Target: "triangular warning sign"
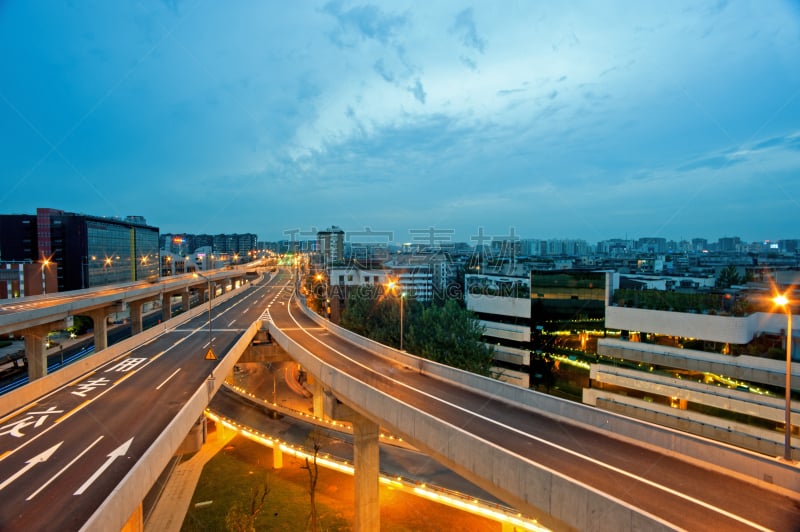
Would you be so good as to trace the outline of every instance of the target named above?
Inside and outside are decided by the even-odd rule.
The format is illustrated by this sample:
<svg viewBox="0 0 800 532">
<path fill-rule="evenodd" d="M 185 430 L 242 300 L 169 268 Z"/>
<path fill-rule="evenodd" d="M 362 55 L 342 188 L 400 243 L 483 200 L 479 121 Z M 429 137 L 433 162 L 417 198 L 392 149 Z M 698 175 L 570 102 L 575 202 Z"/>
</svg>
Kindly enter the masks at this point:
<svg viewBox="0 0 800 532">
<path fill-rule="evenodd" d="M 216 360 L 217 358 L 214 352 L 213 353 L 213 349 L 209 348 L 205 355 L 205 360 Z"/>
</svg>

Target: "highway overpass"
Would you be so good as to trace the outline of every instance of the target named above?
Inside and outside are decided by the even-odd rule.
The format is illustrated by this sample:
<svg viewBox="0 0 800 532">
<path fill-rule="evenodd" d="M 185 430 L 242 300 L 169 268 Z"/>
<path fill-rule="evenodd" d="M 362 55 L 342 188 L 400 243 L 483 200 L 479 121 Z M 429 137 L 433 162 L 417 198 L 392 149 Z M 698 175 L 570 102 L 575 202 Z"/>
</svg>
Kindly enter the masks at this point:
<svg viewBox="0 0 800 532">
<path fill-rule="evenodd" d="M 0 432 L 0 523 L 11 529 L 114 530 L 136 520 L 140 501 L 201 415 L 204 407 L 264 321 L 275 339 L 316 378 L 317 405 L 335 414 L 346 404 L 345 414 L 356 419 L 356 471 L 370 471 L 378 424 L 383 425 L 496 497 L 553 527 L 588 530 L 683 529 L 704 530 L 789 529 L 800 521 L 798 474 L 796 466 L 724 446 L 448 368 L 353 337 L 304 312 L 294 300 L 293 282 L 282 274 L 273 284 L 239 290 L 218 298 L 212 319 L 213 345 L 221 360 L 204 360 L 209 336 L 203 307 L 187 313 L 182 323 L 171 322 L 106 350 L 113 353 L 100 366 L 76 368 L 65 385 L 48 394 L 35 394 L 13 411 L 1 408 Z M 375 527 L 374 503 L 368 500 L 357 527 Z M 361 482 L 372 484 L 368 474 Z"/>
<path fill-rule="evenodd" d="M 47 371 L 45 343 L 49 332 L 66 328 L 66 322 L 71 316 L 84 315 L 93 319 L 95 351 L 107 348 L 107 315 L 125 310 L 129 313 L 133 335 L 142 332 L 142 308 L 147 301 L 159 301 L 163 320 L 171 319 L 173 297 L 181 297 L 183 310 L 188 310 L 192 292 L 199 294 L 200 299 L 216 297 L 218 289 L 222 294 L 243 284 L 248 271 L 257 268 L 256 263 L 229 269 L 225 269 L 161 278 L 155 282 L 142 281 L 104 286 L 76 291 L 0 301 L 0 335 L 12 333 L 24 337 L 29 381 L 44 377 Z"/>
</svg>

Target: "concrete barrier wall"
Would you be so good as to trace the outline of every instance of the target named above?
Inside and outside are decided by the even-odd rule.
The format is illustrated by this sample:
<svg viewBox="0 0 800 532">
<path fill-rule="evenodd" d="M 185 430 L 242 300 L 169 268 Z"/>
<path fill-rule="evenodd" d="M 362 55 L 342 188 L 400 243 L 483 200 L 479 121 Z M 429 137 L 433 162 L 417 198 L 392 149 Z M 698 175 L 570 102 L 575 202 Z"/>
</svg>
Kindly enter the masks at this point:
<svg viewBox="0 0 800 532">
<path fill-rule="evenodd" d="M 126 476 L 80 530 L 103 532 L 122 529 L 128 518 L 142 501 L 154 484 L 187 435 L 204 411 L 210 400 L 223 383 L 224 378 L 247 347 L 258 330 L 260 323 L 254 322 L 221 360 L 213 372 L 213 379 L 208 380 L 199 387 L 176 416 L 140 459 L 136 463 Z"/>
<path fill-rule="evenodd" d="M 792 496 L 800 496 L 800 476 L 796 468 L 771 456 L 762 456 L 749 451 L 701 438 L 667 427 L 660 426 L 512 385 L 430 361 L 402 352 L 360 336 L 334 324 L 305 308 L 306 313 L 320 325 L 331 332 L 387 358 L 463 387 L 481 392 L 517 405 L 522 405 L 559 421 L 575 424 L 611 437 L 649 447 L 706 468 L 720 467 L 740 476 L 744 480 L 775 488 Z"/>
<path fill-rule="evenodd" d="M 177 327 L 183 323 L 207 311 L 207 305 L 203 304 L 135 335 L 64 367 L 55 372 L 33 381 L 22 387 L 0 396 L 0 416 L 4 416 L 16 409 L 60 387 L 103 364 L 151 340 L 169 330 Z M 212 307 L 234 296 L 237 292 L 231 291 L 212 300 Z"/>
<path fill-rule="evenodd" d="M 652 404 L 628 397 L 609 394 L 593 389 L 584 391 L 587 400 L 606 410 L 705 437 L 717 440 L 723 440 L 731 444 L 769 456 L 782 456 L 784 451 L 783 437 L 780 433 L 763 431 L 757 432 L 752 427 L 732 422 L 727 427 L 719 426 L 719 418 L 703 421 L 711 416 L 693 415 L 675 415 L 676 410 L 663 405 Z M 794 460 L 800 457 L 797 448 L 792 448 Z"/>
<path fill-rule="evenodd" d="M 311 353 L 289 339 L 287 335 L 270 322 L 269 329 L 273 337 L 294 359 L 333 390 L 337 398 L 359 413 L 400 435 L 418 448 L 512 506 L 539 519 L 548 526 L 561 528 L 565 526 L 581 530 L 667 530 L 672 528 L 664 523 L 634 507 L 596 491 L 556 472 L 510 453 L 459 428 L 445 423 L 357 380 L 318 359 Z"/>
</svg>

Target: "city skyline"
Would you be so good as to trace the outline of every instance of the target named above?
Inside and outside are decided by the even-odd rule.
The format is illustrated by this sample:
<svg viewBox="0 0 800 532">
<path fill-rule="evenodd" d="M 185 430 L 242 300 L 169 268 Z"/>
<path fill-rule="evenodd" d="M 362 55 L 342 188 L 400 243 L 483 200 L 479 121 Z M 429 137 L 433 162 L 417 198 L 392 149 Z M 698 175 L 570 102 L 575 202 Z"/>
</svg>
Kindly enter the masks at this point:
<svg viewBox="0 0 800 532">
<path fill-rule="evenodd" d="M 766 2 L 688 2 L 663 5 L 586 3 L 571 6 L 448 2 L 422 6 L 411 2 L 368 4 L 337 1 L 299 4 L 218 6 L 201 2 L 145 2 L 134 5 L 71 6 L 12 3 L 0 6 L 0 63 L 7 75 L 0 83 L 0 172 L 6 185 L 0 194 L 4 213 L 32 213 L 40 206 L 100 216 L 140 215 L 163 233 L 256 233 L 261 241 L 283 240 L 293 231 L 321 230 L 336 224 L 349 229 L 393 233 L 398 243 L 411 241 L 409 230 L 451 230 L 453 242 L 468 242 L 481 231 L 492 237 L 515 232 L 520 238 L 601 240 L 658 237 L 673 241 L 740 237 L 744 243 L 796 239 L 800 202 L 800 8 L 796 3 L 773 0 Z"/>
</svg>

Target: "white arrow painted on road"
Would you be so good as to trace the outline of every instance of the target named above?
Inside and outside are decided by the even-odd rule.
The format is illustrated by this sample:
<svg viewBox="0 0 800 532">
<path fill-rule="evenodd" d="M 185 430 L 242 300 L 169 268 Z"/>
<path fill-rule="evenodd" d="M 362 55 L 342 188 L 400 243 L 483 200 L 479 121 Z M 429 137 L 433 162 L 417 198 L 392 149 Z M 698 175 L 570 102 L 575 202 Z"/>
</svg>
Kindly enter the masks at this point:
<svg viewBox="0 0 800 532">
<path fill-rule="evenodd" d="M 121 456 L 124 456 L 132 442 L 133 438 L 131 438 L 116 449 L 108 454 L 108 458 L 104 464 L 73 494 L 76 495 L 81 495 L 113 462 L 115 460 Z"/>
<path fill-rule="evenodd" d="M 24 467 L 0 484 L 0 490 L 1 490 L 35 466 L 48 460 L 63 442 L 62 441 L 27 461 Z"/>
</svg>

